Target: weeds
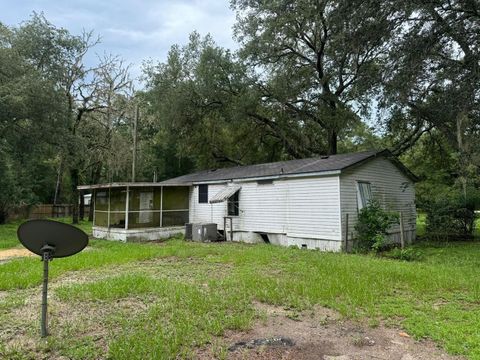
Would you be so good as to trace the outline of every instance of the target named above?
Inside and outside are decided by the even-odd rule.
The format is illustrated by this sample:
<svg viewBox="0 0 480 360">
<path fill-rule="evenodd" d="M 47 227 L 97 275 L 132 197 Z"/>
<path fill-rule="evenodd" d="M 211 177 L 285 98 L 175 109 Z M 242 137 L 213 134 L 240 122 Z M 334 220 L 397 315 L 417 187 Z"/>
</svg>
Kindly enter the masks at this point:
<svg viewBox="0 0 480 360">
<path fill-rule="evenodd" d="M 473 359 L 480 358 L 480 284 L 480 243 L 431 244 L 425 243 L 412 248 L 421 255 L 421 260 L 412 262 L 395 261 L 372 256 L 325 253 L 272 246 L 224 243 L 198 244 L 174 239 L 161 244 L 125 244 L 103 241 L 91 241 L 90 249 L 72 257 L 52 261 L 52 309 L 61 308 L 63 316 L 52 314 L 53 330 L 47 346 L 37 340 L 37 317 L 22 318 L 24 312 L 32 311 L 32 301 L 24 294 L 40 289 L 41 267 L 38 259 L 16 259 L 0 265 L 0 288 L 4 291 L 0 301 L 1 322 L 0 329 L 0 358 L 65 357 L 77 359 L 113 358 L 117 359 L 182 358 L 194 357 L 196 349 L 213 342 L 219 357 L 225 356 L 225 348 L 217 339 L 227 330 L 246 330 L 259 316 L 254 309 L 255 301 L 287 308 L 293 316 L 318 304 L 338 311 L 346 317 L 368 318 L 372 326 L 384 320 L 393 326 L 400 326 L 415 338 L 430 337 L 452 353 L 466 355 Z M 5 334 L 18 331 L 18 337 L 26 339 L 21 347 Z M 84 308 L 89 310 L 81 316 L 77 316 Z"/>
</svg>

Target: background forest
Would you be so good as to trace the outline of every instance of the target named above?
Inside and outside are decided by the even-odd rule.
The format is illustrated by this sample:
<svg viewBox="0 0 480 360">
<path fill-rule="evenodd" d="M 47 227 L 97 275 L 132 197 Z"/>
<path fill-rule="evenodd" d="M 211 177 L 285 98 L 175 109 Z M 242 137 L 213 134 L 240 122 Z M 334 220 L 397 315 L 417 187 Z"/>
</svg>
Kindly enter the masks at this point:
<svg viewBox="0 0 480 360">
<path fill-rule="evenodd" d="M 479 187 L 480 183 L 480 5 L 476 0 L 388 1 L 232 0 L 231 5 L 237 16 L 234 32 L 239 49 L 234 51 L 217 46 L 214 38 L 193 32 L 187 45 L 172 45 L 166 61 L 161 63 L 144 62 L 142 79 L 132 79 L 127 65 L 116 55 L 101 55 L 93 65 L 85 59 L 100 41 L 94 31 L 74 34 L 49 22 L 43 15 L 34 13 L 29 19 L 15 27 L 0 26 L 0 224 L 16 207 L 40 203 L 78 203 L 77 185 L 132 180 L 134 122 L 137 117 L 137 144 L 136 181 L 161 180 L 200 169 L 240 165 L 373 149 L 390 148 L 420 179 L 417 188 L 417 205 L 429 214 L 430 229 L 445 226 L 444 216 L 454 212 L 456 232 L 472 234 L 474 212 L 480 205 Z"/>
</svg>

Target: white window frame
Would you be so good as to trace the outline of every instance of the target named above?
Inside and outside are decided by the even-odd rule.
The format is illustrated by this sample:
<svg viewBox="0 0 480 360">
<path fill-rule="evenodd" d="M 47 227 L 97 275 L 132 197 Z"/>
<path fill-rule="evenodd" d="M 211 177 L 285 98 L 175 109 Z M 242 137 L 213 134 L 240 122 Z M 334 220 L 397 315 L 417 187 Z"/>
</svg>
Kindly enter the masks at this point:
<svg viewBox="0 0 480 360">
<path fill-rule="evenodd" d="M 373 199 L 372 184 L 368 181 L 357 181 L 356 185 L 357 195 L 357 207 L 358 211 L 359 211 L 365 207 L 368 203 L 370 201 Z M 362 186 L 366 185 L 367 192 L 362 191 L 361 191 Z M 368 195 L 368 198 L 363 198 L 362 196 L 362 192 L 363 192 L 364 195 Z"/>
</svg>

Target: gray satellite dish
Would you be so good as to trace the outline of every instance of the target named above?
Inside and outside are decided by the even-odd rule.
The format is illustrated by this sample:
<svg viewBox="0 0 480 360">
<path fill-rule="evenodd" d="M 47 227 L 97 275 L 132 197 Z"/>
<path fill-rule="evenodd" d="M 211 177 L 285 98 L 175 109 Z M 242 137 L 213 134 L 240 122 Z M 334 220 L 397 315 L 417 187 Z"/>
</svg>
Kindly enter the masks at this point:
<svg viewBox="0 0 480 360">
<path fill-rule="evenodd" d="M 81 230 L 71 225 L 50 220 L 30 220 L 20 225 L 17 232 L 17 235 L 21 243 L 30 251 L 42 257 L 44 265 L 42 300 L 41 329 L 41 336 L 45 338 L 48 334 L 47 329 L 47 299 L 48 277 L 48 263 L 54 258 L 59 258 L 73 255 L 83 250 L 88 245 L 88 236 Z"/>
</svg>

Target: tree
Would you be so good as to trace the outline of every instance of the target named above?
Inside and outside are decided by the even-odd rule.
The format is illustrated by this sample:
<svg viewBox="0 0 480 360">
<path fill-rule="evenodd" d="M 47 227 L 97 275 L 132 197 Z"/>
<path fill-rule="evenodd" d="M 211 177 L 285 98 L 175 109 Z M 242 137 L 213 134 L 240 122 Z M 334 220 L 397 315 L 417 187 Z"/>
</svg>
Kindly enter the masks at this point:
<svg viewBox="0 0 480 360">
<path fill-rule="evenodd" d="M 147 104 L 147 114 L 151 120 L 149 124 L 151 135 L 156 137 L 155 143 L 162 143 L 161 147 L 157 146 L 155 151 L 174 153 L 182 165 L 178 169 L 185 169 L 193 163 L 200 167 L 215 167 L 234 164 L 238 165 L 264 160 L 269 161 L 272 155 L 277 156 L 273 149 L 279 143 L 277 134 L 273 133 L 266 125 L 253 122 L 247 113 L 255 113 L 260 105 L 258 93 L 252 86 L 248 74 L 252 72 L 237 61 L 232 53 L 215 45 L 210 37 L 202 38 L 196 33 L 192 33 L 189 44 L 181 48 L 177 46 L 172 47 L 166 63 L 146 68 L 149 83 L 144 97 Z M 171 171 L 167 168 L 161 176 Z"/>
<path fill-rule="evenodd" d="M 393 109 L 392 123 L 401 124 L 403 120 L 413 129 L 403 142 L 399 142 L 395 150 L 400 153 L 412 146 L 419 137 L 434 127 L 443 132 L 450 144 L 457 148 L 463 146 L 463 140 L 469 130 L 473 130 L 478 123 L 479 117 L 478 109 L 479 91 L 480 36 L 478 30 L 480 23 L 479 8 L 477 3 L 472 1 L 438 1 L 406 2 L 403 7 L 403 27 L 399 28 L 394 45 L 391 49 L 389 66 L 392 70 L 385 79 L 387 83 L 385 101 Z"/>
<path fill-rule="evenodd" d="M 273 126 L 277 126 L 279 116 L 284 115 L 298 123 L 303 132 L 299 152 L 291 154 L 295 156 L 322 153 L 336 154 L 339 135 L 358 121 L 357 108 L 367 113 L 375 90 L 379 85 L 382 65 L 386 59 L 386 52 L 392 32 L 398 26 L 393 6 L 387 2 L 369 1 L 313 1 L 309 0 L 293 1 L 260 1 L 234 0 L 231 5 L 237 12 L 238 21 L 235 27 L 236 35 L 241 44 L 240 54 L 258 73 L 257 86 L 261 91 L 263 103 L 274 112 L 267 122 Z M 287 120 L 286 127 L 292 126 Z"/>
<path fill-rule="evenodd" d="M 1 221 L 5 221 L 7 210 L 20 205 L 29 205 L 39 201 L 48 201 L 50 197 L 49 184 L 53 177 L 49 175 L 56 164 L 51 160 L 53 144 L 57 139 L 51 135 L 57 128 L 58 124 L 57 119 L 64 114 L 61 94 L 50 79 L 44 76 L 34 63 L 25 59 L 15 41 L 15 31 L 0 24 L 0 62 L 2 66 L 0 70 L 0 131 L 2 135 L 0 142 L 0 173 L 2 192 L 0 203 Z"/>
<path fill-rule="evenodd" d="M 113 106 L 118 103 L 116 98 L 130 94 L 131 82 L 128 76 L 128 69 L 118 57 L 106 56 L 99 59 L 97 65 L 89 67 L 85 65 L 85 57 L 89 50 L 98 43 L 98 39 L 93 37 L 92 32 L 85 32 L 79 36 L 71 35 L 67 30 L 55 27 L 41 15 L 34 13 L 30 20 L 11 32 L 11 46 L 23 61 L 31 66 L 40 77 L 53 86 L 59 110 L 51 118 L 54 126 L 51 130 L 49 143 L 55 146 L 58 156 L 58 179 L 63 178 L 62 173 L 66 170 L 68 174 L 70 199 L 73 205 L 73 223 L 78 222 L 78 187 L 83 169 L 90 166 L 86 163 L 90 150 L 88 140 L 81 131 L 86 122 L 99 119 L 91 115 L 100 114 L 108 132 L 112 131 L 113 118 L 118 115 Z M 49 102 L 42 98 L 41 105 L 48 106 Z M 58 198 L 58 185 L 53 198 Z M 101 145 L 108 148 L 109 143 Z M 41 121 L 41 127 L 46 124 Z M 41 114 L 48 113 L 44 110 Z M 105 139 L 111 139 L 110 135 Z"/>
<path fill-rule="evenodd" d="M 467 203 L 467 189 L 479 185 L 480 148 L 476 145 L 480 131 L 480 32 L 480 8 L 478 2 L 466 0 L 413 1 L 399 3 L 404 26 L 398 29 L 396 40 L 391 48 L 389 65 L 390 73 L 385 77 L 386 83 L 384 96 L 381 106 L 388 109 L 390 116 L 387 120 L 387 128 L 394 143 L 393 152 L 399 155 L 411 149 L 425 134 L 436 141 L 421 143 L 422 148 L 427 144 L 442 145 L 443 150 L 435 154 L 447 154 L 454 164 L 444 185 L 461 187 Z M 433 167 L 430 172 L 436 173 L 437 168 Z"/>
</svg>

